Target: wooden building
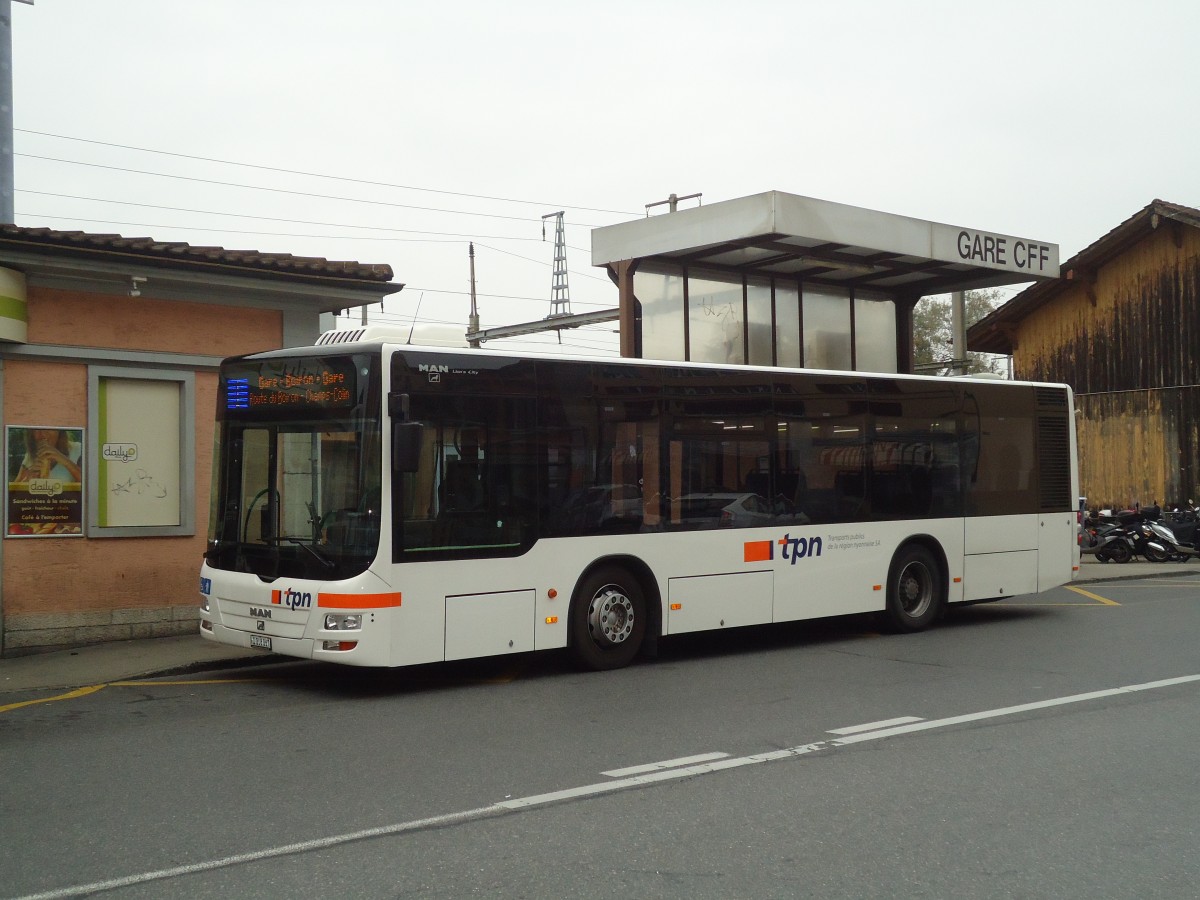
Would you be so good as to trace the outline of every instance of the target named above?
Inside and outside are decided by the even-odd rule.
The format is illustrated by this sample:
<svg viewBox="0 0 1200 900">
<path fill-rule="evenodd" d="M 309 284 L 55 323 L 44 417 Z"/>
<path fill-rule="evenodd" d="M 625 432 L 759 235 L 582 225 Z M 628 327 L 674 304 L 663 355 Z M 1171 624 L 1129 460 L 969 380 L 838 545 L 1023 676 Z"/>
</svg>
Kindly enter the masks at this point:
<svg viewBox="0 0 1200 900">
<path fill-rule="evenodd" d="M 1062 278 L 1033 285 L 968 330 L 969 350 L 1013 355 L 1016 378 L 1064 382 L 1076 390 L 1082 490 L 1092 508 L 1200 500 L 1200 251 L 1200 210 L 1157 199 L 1062 265 Z"/>
</svg>

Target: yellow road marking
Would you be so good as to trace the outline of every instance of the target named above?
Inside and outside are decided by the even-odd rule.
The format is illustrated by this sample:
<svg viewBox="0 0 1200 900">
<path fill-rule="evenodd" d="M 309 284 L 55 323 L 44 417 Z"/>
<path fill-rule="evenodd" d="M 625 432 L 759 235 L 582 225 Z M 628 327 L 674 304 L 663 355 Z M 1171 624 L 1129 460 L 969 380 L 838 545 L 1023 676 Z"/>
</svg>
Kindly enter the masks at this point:
<svg viewBox="0 0 1200 900">
<path fill-rule="evenodd" d="M 1118 602 L 1106 598 L 1081 588 L 1073 586 L 1067 586 L 1067 589 L 1074 592 L 1099 602 L 1099 603 L 1110 606 L 1121 606 Z"/>
<path fill-rule="evenodd" d="M 1018 609 L 1036 607 L 1062 607 L 1078 609 L 1095 609 L 1102 608 L 1102 604 L 1096 603 L 1062 602 L 1008 602 L 1000 601 L 987 604 L 990 606 L 995 606 Z M 1117 606 L 1121 605 L 1109 601 L 1111 605 Z"/>
<path fill-rule="evenodd" d="M 211 680 L 189 680 L 171 681 L 149 680 L 135 681 L 137 680 L 112 682 L 109 686 L 175 686 L 198 685 L 240 684 L 257 683 L 268 683 L 270 679 L 215 679 Z"/>
<path fill-rule="evenodd" d="M 52 697 L 24 701 L 0 706 L 0 713 L 28 706 L 44 703 L 73 699 L 97 692 L 108 685 L 102 684 L 82 687 L 68 693 Z"/>
<path fill-rule="evenodd" d="M 175 681 L 155 680 L 135 680 L 119 681 L 82 687 L 61 695 L 18 702 L 0 706 L 0 713 L 40 704 L 74 699 L 95 693 L 107 687 L 138 687 L 271 683 L 273 679 L 245 679 L 235 679 L 179 680 Z M 518 667 L 493 678 L 483 679 L 424 679 L 423 681 L 433 684 L 506 684 L 516 680 L 524 672 L 524 667 Z"/>
<path fill-rule="evenodd" d="M 0 713 L 6 712 L 33 705 L 74 699 L 95 693 L 107 687 L 182 685 L 194 684 L 200 685 L 246 683 L 261 682 L 263 679 L 230 679 L 226 680 L 163 681 L 119 681 L 82 687 L 61 695 L 18 702 L 0 706 Z"/>
</svg>

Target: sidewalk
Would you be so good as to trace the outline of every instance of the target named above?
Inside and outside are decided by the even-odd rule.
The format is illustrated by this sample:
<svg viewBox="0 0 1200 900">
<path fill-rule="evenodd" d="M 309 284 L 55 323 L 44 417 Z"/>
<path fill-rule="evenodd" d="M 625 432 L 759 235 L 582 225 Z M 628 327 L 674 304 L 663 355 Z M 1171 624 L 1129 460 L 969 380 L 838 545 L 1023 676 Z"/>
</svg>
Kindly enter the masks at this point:
<svg viewBox="0 0 1200 900">
<path fill-rule="evenodd" d="M 136 678 L 200 672 L 234 666 L 243 666 L 287 660 L 260 650 L 242 649 L 208 641 L 197 634 L 191 635 L 85 645 L 78 648 L 4 659 L 0 659 L 0 694 L 47 689 L 68 689 Z M 1075 585 L 1108 581 L 1161 577 L 1186 577 L 1200 575 L 1200 562 L 1174 563 L 1131 562 L 1126 564 L 1100 563 L 1090 556 L 1085 556 Z"/>
<path fill-rule="evenodd" d="M 287 659 L 261 650 L 242 649 L 205 640 L 197 633 L 192 635 L 90 644 L 71 649 L 0 659 L 0 696 L 6 693 L 46 689 L 67 689 L 138 678 L 205 671 L 233 666 L 241 666 Z"/>
</svg>

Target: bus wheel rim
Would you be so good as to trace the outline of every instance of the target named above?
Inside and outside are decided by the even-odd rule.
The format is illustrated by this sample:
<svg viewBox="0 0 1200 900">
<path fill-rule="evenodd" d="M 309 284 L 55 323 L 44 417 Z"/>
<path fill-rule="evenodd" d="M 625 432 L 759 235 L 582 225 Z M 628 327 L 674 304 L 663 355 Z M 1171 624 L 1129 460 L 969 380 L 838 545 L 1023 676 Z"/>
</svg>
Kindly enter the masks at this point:
<svg viewBox="0 0 1200 900">
<path fill-rule="evenodd" d="M 924 564 L 912 561 L 901 571 L 898 581 L 898 599 L 905 614 L 913 618 L 918 618 L 928 610 L 933 598 L 933 584 L 931 574 Z"/>
<path fill-rule="evenodd" d="M 633 601 L 617 587 L 609 585 L 597 592 L 589 605 L 588 620 L 589 631 L 596 643 L 615 645 L 622 643 L 629 638 L 633 631 L 635 620 Z"/>
</svg>

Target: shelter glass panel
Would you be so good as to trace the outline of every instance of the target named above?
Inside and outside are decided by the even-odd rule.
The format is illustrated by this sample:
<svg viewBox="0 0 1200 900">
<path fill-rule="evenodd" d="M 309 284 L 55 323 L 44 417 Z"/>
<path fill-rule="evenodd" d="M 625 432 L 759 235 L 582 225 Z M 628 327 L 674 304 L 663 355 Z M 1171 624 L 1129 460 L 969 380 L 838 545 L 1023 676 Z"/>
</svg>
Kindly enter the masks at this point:
<svg viewBox="0 0 1200 900">
<path fill-rule="evenodd" d="M 826 288 L 816 288 L 806 283 L 803 294 L 803 315 L 804 327 L 803 342 L 805 367 L 838 370 L 852 370 L 851 341 L 851 311 L 849 294 Z"/>
<path fill-rule="evenodd" d="M 662 265 L 646 265 L 636 271 L 634 277 L 634 291 L 641 305 L 641 356 L 648 359 L 683 360 L 685 356 L 684 323 L 684 282 L 681 268 Z"/>
<path fill-rule="evenodd" d="M 776 281 L 774 293 L 776 349 L 777 365 L 787 367 L 797 367 L 801 366 L 799 312 L 799 290 L 795 283 Z"/>
<path fill-rule="evenodd" d="M 746 304 L 749 364 L 769 366 L 773 364 L 772 301 L 771 283 L 769 279 L 749 278 L 746 287 Z"/>
<path fill-rule="evenodd" d="M 855 314 L 854 319 L 855 361 L 857 370 L 895 373 L 898 367 L 895 304 L 891 301 L 883 298 L 864 297 L 856 295 L 854 301 Z"/>
<path fill-rule="evenodd" d="M 743 337 L 744 322 L 741 281 L 720 280 L 720 276 L 710 276 L 688 274 L 689 360 L 721 364 L 745 364 Z"/>
</svg>

